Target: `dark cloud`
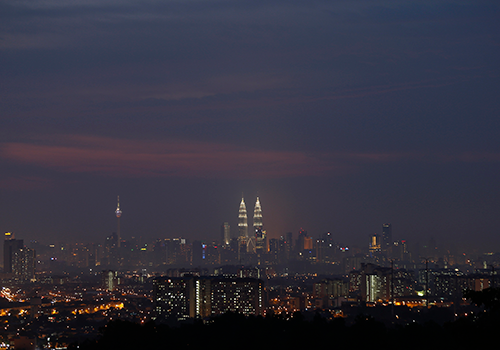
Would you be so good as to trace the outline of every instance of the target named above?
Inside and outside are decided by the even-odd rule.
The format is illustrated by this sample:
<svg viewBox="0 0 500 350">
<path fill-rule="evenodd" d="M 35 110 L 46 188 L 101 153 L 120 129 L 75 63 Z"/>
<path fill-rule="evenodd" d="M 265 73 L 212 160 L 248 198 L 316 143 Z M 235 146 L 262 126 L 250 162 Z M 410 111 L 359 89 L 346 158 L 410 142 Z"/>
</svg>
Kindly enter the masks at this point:
<svg viewBox="0 0 500 350">
<path fill-rule="evenodd" d="M 313 234 L 335 229 L 361 241 L 384 221 L 394 221 L 408 237 L 417 239 L 423 230 L 425 235 L 473 237 L 479 217 L 484 239 L 493 239 L 495 211 L 500 209 L 491 194 L 498 190 L 495 176 L 498 172 L 500 88 L 500 5 L 490 1 L 301 1 L 124 1 L 25 1 L 0 0 L 0 99 L 0 189 L 6 201 L 0 207 L 6 230 L 51 231 L 54 237 L 77 226 L 80 233 L 106 226 L 106 219 L 96 219 L 103 207 L 85 210 L 86 221 L 65 211 L 69 200 L 78 197 L 88 209 L 101 196 L 115 197 L 118 191 L 133 201 L 152 204 L 130 208 L 137 215 L 134 230 L 149 230 L 151 235 L 173 235 L 218 232 L 218 222 L 232 219 L 241 191 L 262 192 L 263 204 L 273 236 L 306 225 Z M 44 210 L 37 224 L 22 219 L 23 199 Z M 164 214 L 172 227 L 154 220 L 161 205 L 176 211 L 176 215 Z M 170 192 L 172 201 L 183 204 L 173 208 L 160 197 L 161 192 Z M 199 223 L 191 221 L 189 204 L 196 201 Z"/>
</svg>

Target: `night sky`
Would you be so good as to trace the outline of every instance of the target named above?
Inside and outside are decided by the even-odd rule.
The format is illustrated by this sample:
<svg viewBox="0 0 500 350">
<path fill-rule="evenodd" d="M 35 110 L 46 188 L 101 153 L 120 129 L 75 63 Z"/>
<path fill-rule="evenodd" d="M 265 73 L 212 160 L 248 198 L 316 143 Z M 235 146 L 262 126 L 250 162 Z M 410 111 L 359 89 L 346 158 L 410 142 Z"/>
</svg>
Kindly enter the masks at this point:
<svg viewBox="0 0 500 350">
<path fill-rule="evenodd" d="M 228 220 L 236 236 L 238 208 L 243 193 L 250 213 L 258 194 L 263 208 L 264 226 L 271 238 L 302 228 L 314 237 L 329 230 L 343 244 L 367 246 L 369 234 L 381 233 L 382 223 L 392 222 L 394 238 L 423 243 L 432 237 L 441 245 L 469 246 L 500 252 L 500 5 L 497 1 L 391 0 L 285 0 L 129 0 L 0 0 L 0 230 L 14 232 L 18 238 L 49 243 L 56 241 L 101 242 L 117 228 L 114 213 L 118 194 L 123 212 L 120 225 L 123 238 L 142 237 L 143 241 L 181 236 L 193 239 L 219 239 L 221 223 Z"/>
</svg>

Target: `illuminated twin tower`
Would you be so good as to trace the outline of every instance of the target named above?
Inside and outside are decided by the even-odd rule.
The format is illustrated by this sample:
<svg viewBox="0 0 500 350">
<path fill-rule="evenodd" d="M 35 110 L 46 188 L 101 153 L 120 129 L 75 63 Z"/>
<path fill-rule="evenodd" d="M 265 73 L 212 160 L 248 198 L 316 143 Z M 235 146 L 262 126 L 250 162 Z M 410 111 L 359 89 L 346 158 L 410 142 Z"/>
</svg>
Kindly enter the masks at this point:
<svg viewBox="0 0 500 350">
<path fill-rule="evenodd" d="M 238 250 L 240 254 L 245 253 L 255 253 L 260 254 L 266 252 L 267 249 L 266 232 L 262 230 L 263 226 L 262 214 L 262 210 L 259 197 L 257 197 L 254 209 L 253 222 L 253 227 L 254 231 L 253 234 L 249 234 L 248 229 L 248 222 L 246 206 L 243 197 L 240 203 L 238 219 Z"/>
</svg>

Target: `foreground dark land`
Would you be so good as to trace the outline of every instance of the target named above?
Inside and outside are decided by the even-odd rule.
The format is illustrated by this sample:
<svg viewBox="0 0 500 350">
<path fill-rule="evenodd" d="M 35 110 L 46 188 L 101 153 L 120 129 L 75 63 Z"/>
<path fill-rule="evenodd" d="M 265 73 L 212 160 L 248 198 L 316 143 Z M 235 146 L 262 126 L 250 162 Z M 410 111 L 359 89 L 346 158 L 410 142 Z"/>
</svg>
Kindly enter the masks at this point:
<svg viewBox="0 0 500 350">
<path fill-rule="evenodd" d="M 266 349 L 319 347 L 324 348 L 344 347 L 361 348 L 376 345 L 382 346 L 386 349 L 408 349 L 471 348 L 490 343 L 498 337 L 496 333 L 500 327 L 500 289 L 489 289 L 479 292 L 468 292 L 465 296 L 482 308 L 481 312 L 440 324 L 432 319 L 432 310 L 425 310 L 429 317 L 425 321 L 402 324 L 397 322 L 385 323 L 365 314 L 359 314 L 350 325 L 342 317 L 328 321 L 318 313 L 309 321 L 302 314 L 296 313 L 289 317 L 274 315 L 245 317 L 239 314 L 227 313 L 208 322 L 196 321 L 192 323 L 170 326 L 166 324 L 150 322 L 142 324 L 119 320 L 112 321 L 102 328 L 99 339 L 89 339 L 77 344 L 72 344 L 68 349 L 198 349 L 206 347 L 229 348 L 237 347 Z"/>
</svg>

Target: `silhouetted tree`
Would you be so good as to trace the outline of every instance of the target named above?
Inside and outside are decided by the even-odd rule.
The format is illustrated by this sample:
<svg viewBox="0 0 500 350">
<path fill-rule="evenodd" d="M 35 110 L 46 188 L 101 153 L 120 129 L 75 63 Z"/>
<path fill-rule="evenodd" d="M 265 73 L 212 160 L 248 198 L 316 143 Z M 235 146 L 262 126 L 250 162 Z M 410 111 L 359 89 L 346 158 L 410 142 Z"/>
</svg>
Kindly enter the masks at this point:
<svg viewBox="0 0 500 350">
<path fill-rule="evenodd" d="M 486 310 L 496 312 L 500 311 L 500 288 L 487 288 L 481 291 L 476 291 L 468 290 L 464 291 L 464 297 L 471 300 L 475 304 L 480 307 L 484 305 Z"/>
</svg>

